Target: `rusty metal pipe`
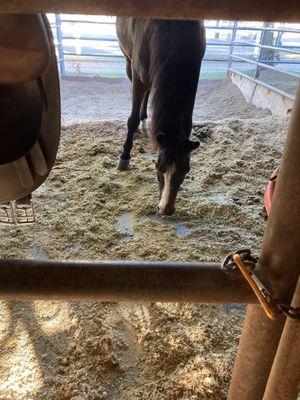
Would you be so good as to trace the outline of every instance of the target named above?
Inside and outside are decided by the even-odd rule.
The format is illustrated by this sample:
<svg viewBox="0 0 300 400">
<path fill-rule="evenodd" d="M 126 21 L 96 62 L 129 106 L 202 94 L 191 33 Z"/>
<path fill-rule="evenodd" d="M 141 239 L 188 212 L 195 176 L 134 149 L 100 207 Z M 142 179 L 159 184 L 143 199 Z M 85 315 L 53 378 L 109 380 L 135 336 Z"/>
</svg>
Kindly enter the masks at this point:
<svg viewBox="0 0 300 400">
<path fill-rule="evenodd" d="M 41 0 L 1 0 L 0 5 L 0 12 L 4 13 L 44 13 L 51 12 L 114 15 L 125 16 L 164 18 L 201 19 L 219 19 L 267 21 L 300 22 L 300 12 L 298 0 L 285 0 L 284 2 L 269 0 L 255 0 L 251 2 L 235 0 L 229 0 L 221 2 L 218 0 L 190 0 L 183 3 L 175 0 L 122 0 Z"/>
<path fill-rule="evenodd" d="M 300 271 L 299 265 L 300 251 L 299 243 L 300 233 L 300 106 L 300 89 L 299 89 L 288 133 L 273 200 L 270 216 L 264 238 L 260 260 L 260 277 L 275 298 L 289 304 L 292 298 Z M 258 306 L 249 306 L 245 321 L 231 382 L 228 399 L 258 400 L 262 399 L 285 321 L 283 317 L 274 322 L 266 319 Z"/>
<path fill-rule="evenodd" d="M 256 305 L 248 306 L 241 337 L 236 358 L 229 391 L 228 400 L 235 400 L 239 399 L 248 400 L 261 400 L 264 392 L 270 369 L 272 365 L 284 324 L 285 318 L 281 318 L 277 321 L 272 321 L 267 319 L 266 315 L 260 306 Z"/>
<path fill-rule="evenodd" d="M 222 271 L 219 264 L 143 262 L 89 262 L 26 260 L 7 259 L 9 260 L 0 260 L 0 299 L 46 299 L 69 300 L 78 299 L 108 301 L 141 301 L 154 302 L 158 301 L 173 302 L 214 303 L 257 303 L 256 299 L 248 285 L 239 274 L 232 274 Z"/>
<path fill-rule="evenodd" d="M 292 319 L 287 319 L 280 341 L 274 362 L 271 370 L 263 400 L 296 400 L 300 390 L 300 322 Z M 300 278 L 293 298 L 292 306 L 296 307 L 300 307 Z"/>
</svg>

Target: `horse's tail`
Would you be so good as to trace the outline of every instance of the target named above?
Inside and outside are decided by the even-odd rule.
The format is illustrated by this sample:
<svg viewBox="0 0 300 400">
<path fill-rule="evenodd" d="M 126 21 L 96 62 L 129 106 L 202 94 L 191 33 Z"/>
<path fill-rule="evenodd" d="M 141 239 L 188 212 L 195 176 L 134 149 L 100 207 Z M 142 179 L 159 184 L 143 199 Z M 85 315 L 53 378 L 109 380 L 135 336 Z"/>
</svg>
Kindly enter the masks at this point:
<svg viewBox="0 0 300 400">
<path fill-rule="evenodd" d="M 193 108 L 199 77 L 201 61 L 203 57 L 205 49 L 205 37 L 204 28 L 200 25 L 199 21 L 155 20 L 150 45 L 150 72 L 152 99 L 152 118 L 151 129 L 154 140 L 158 132 L 164 132 L 173 135 L 179 134 L 181 127 L 182 114 L 187 107 Z"/>
</svg>

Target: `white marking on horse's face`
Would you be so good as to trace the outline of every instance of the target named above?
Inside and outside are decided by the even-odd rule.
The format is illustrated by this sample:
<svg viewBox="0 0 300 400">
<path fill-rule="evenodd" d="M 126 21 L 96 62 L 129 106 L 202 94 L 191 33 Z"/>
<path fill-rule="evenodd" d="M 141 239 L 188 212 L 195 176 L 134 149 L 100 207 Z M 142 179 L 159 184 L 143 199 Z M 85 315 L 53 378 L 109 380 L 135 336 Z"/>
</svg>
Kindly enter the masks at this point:
<svg viewBox="0 0 300 400">
<path fill-rule="evenodd" d="M 168 167 L 165 173 L 163 174 L 164 178 L 164 183 L 159 204 L 159 208 L 160 212 L 164 213 L 168 213 L 173 211 L 174 210 L 169 210 L 170 206 L 172 207 L 175 205 L 171 204 L 170 205 L 171 189 L 171 181 L 176 171 L 176 167 L 175 163 L 174 163 L 169 166 Z"/>
</svg>

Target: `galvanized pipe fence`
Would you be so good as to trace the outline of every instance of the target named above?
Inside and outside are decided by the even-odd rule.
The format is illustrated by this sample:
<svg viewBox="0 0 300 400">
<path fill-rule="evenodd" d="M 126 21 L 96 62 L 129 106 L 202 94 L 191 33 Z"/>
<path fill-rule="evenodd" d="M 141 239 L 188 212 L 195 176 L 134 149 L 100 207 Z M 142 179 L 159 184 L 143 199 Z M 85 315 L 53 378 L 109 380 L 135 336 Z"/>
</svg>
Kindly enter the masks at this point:
<svg viewBox="0 0 300 400">
<path fill-rule="evenodd" d="M 278 65 L 287 64 L 298 65 L 300 66 L 300 46 L 284 46 L 280 45 L 280 39 L 283 33 L 291 33 L 299 35 L 299 44 L 300 42 L 300 29 L 276 28 L 271 26 L 272 24 L 268 22 L 264 22 L 262 27 L 248 27 L 247 30 L 251 30 L 260 32 L 260 38 L 259 43 L 252 42 L 245 40 L 236 40 L 237 31 L 246 29 L 239 25 L 235 22 L 233 26 L 231 45 L 229 56 L 228 71 L 239 75 L 244 78 L 292 100 L 295 100 L 295 94 L 281 88 L 273 84 L 268 83 L 263 80 L 262 73 L 265 70 L 276 72 L 284 82 L 284 77 L 288 76 L 295 79 L 294 86 L 295 93 L 300 80 L 300 67 L 299 68 L 299 72 L 288 71 L 278 67 Z M 252 59 L 235 54 L 235 49 L 238 47 L 253 47 L 258 49 L 258 56 Z M 232 67 L 232 64 L 236 61 L 249 64 L 255 68 L 252 74 L 242 72 L 237 68 Z M 283 60 L 277 59 L 280 52 L 282 52 L 295 55 L 297 59 L 292 61 L 290 60 Z M 277 37 L 275 40 L 275 44 L 270 45 L 270 38 L 272 43 L 274 39 L 274 33 L 277 33 Z"/>
<path fill-rule="evenodd" d="M 210 25 L 206 22 L 206 30 L 218 32 L 228 31 L 229 40 L 207 39 L 207 51 L 215 53 L 213 58 L 204 57 L 204 61 L 215 62 L 222 61 L 217 56 L 217 49 L 224 48 L 228 54 L 222 53 L 223 61 L 228 62 L 227 72 L 236 74 L 283 96 L 291 100 L 295 100 L 295 94 L 300 78 L 300 29 L 285 27 L 274 27 L 272 23 L 266 21 L 260 26 L 249 26 L 242 22 L 234 21 L 229 25 Z M 51 23 L 55 38 L 60 75 L 66 77 L 69 73 L 66 67 L 66 59 L 74 59 L 81 60 L 86 57 L 98 59 L 123 59 L 123 55 L 118 49 L 117 38 L 115 34 L 108 36 L 88 35 L 75 34 L 64 34 L 65 28 L 68 24 L 84 24 L 110 26 L 115 26 L 115 21 L 97 21 L 88 17 L 72 19 L 61 14 L 55 14 L 55 23 Z M 84 52 L 84 42 L 110 42 L 117 50 L 112 54 L 102 51 Z M 74 51 L 66 51 L 65 41 L 76 41 L 83 50 L 79 54 Z M 295 35 L 297 45 L 282 45 L 281 41 L 283 34 L 290 34 Z M 244 32 L 253 32 L 253 36 L 260 40 L 254 40 L 238 39 L 238 35 Z M 275 82 L 268 82 L 266 71 L 273 71 Z M 284 82 L 286 78 L 291 79 L 288 89 L 284 89 Z M 244 66 L 249 66 L 246 70 Z"/>
</svg>

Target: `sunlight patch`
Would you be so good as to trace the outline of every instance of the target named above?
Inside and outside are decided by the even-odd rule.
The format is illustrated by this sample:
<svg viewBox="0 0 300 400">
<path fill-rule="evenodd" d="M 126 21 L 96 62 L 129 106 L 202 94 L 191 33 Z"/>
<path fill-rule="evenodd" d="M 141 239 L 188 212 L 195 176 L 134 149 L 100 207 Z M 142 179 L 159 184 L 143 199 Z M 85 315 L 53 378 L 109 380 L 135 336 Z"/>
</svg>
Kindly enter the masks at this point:
<svg viewBox="0 0 300 400">
<path fill-rule="evenodd" d="M 0 388 L 1 398 L 8 400 L 22 400 L 29 399 L 36 395 L 42 387 L 43 383 L 42 376 L 29 335 L 24 329 L 22 325 L 18 322 L 15 328 L 17 334 L 12 337 L 7 341 L 6 345 L 2 347 L 0 355 Z"/>
<path fill-rule="evenodd" d="M 0 322 L 1 320 L 0 327 L 0 343 L 4 340 L 9 331 L 9 329 L 11 321 L 11 317 L 10 313 L 9 308 L 7 305 L 6 301 L 1 301 L 0 304 Z M 5 343 L 1 344 L 4 345 L 5 345 Z"/>
<path fill-rule="evenodd" d="M 72 323 L 69 313 L 69 303 L 56 301 L 46 301 L 48 302 L 40 301 L 34 301 L 34 308 L 36 319 L 44 333 L 51 334 L 60 332 L 67 331 Z"/>
</svg>

